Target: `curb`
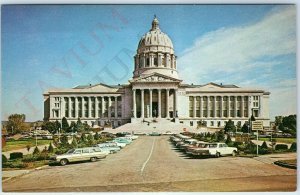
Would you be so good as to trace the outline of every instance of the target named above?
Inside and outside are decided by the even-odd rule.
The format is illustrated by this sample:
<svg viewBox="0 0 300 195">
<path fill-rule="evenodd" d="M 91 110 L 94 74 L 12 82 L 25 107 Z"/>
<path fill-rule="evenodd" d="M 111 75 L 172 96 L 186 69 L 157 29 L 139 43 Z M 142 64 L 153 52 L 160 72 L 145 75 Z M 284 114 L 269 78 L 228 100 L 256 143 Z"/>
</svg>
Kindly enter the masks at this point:
<svg viewBox="0 0 300 195">
<path fill-rule="evenodd" d="M 12 179 L 14 179 L 20 177 L 26 174 L 28 174 L 36 170 L 40 170 L 49 166 L 50 165 L 43 165 L 43 166 L 35 168 L 36 169 L 31 169 L 27 171 L 29 172 L 23 173 L 22 174 L 12 177 L 10 177 L 4 180 L 1 181 L 4 182 L 11 180 Z"/>
<path fill-rule="evenodd" d="M 297 169 L 297 166 L 289 164 L 279 161 L 275 161 L 274 164 L 275 164 L 282 167 L 293 169 Z"/>
</svg>

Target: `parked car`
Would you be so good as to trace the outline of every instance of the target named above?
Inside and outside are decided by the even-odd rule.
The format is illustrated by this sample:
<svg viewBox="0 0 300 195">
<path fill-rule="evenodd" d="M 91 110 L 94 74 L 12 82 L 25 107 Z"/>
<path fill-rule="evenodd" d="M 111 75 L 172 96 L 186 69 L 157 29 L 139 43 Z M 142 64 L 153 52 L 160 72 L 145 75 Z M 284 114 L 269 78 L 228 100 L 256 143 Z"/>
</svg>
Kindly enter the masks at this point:
<svg viewBox="0 0 300 195">
<path fill-rule="evenodd" d="M 194 150 L 192 153 L 193 156 L 214 156 L 218 158 L 218 157 L 228 155 L 236 156 L 237 152 L 238 151 L 236 147 L 228 147 L 227 144 L 223 143 L 210 143 L 203 146 L 205 147 L 197 150 Z"/>
<path fill-rule="evenodd" d="M 114 144 L 115 144 L 119 147 L 122 148 L 126 147 L 127 144 L 125 143 L 123 143 L 115 141 L 109 141 L 105 143 Z"/>
<path fill-rule="evenodd" d="M 198 141 L 199 140 L 193 139 L 190 139 L 186 140 L 183 142 L 184 143 L 179 145 L 179 149 L 185 151 L 185 150 L 188 146 L 196 144 Z"/>
<path fill-rule="evenodd" d="M 196 144 L 188 146 L 185 150 L 185 153 L 188 155 L 190 155 L 194 152 L 192 151 L 200 150 L 205 147 L 206 144 L 209 144 L 206 142 L 200 141 L 199 140 Z"/>
<path fill-rule="evenodd" d="M 49 165 L 50 164 L 58 163 L 63 166 L 69 163 L 70 162 L 84 161 L 89 160 L 92 162 L 94 162 L 98 159 L 100 159 L 104 158 L 108 155 L 107 151 L 104 151 L 102 150 L 98 147 L 88 147 L 84 148 L 70 149 L 67 153 L 60 155 L 55 155 L 50 157 Z"/>
<path fill-rule="evenodd" d="M 113 139 L 113 142 L 121 143 L 125 143 L 127 145 L 131 143 L 133 141 L 126 139 L 118 138 L 114 138 L 116 139 Z"/>
<path fill-rule="evenodd" d="M 133 140 L 139 139 L 137 138 L 140 136 L 134 135 L 130 135 L 132 134 L 128 135 L 125 135 L 125 137 L 128 137 L 132 139 Z"/>
<path fill-rule="evenodd" d="M 98 147 L 105 151 L 109 151 L 111 153 L 115 153 L 119 151 L 120 151 L 120 146 L 119 148 L 116 144 L 116 146 L 112 146 L 107 143 L 101 143 L 103 144 L 98 144 L 94 146 L 97 147 Z"/>
<path fill-rule="evenodd" d="M 157 132 L 153 132 L 148 135 L 152 136 L 160 136 L 161 134 Z"/>
</svg>

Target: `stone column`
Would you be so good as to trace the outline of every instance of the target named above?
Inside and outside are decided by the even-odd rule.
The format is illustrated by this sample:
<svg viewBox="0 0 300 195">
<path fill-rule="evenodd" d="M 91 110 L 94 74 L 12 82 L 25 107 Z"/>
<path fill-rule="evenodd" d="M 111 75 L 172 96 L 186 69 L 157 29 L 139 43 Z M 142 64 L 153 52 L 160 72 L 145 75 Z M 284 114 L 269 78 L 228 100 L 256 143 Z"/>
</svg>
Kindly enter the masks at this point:
<svg viewBox="0 0 300 195">
<path fill-rule="evenodd" d="M 145 67 L 146 65 L 146 58 L 145 54 L 143 54 L 142 61 L 142 65 L 140 66 Z"/>
<path fill-rule="evenodd" d="M 175 98 L 174 103 L 174 113 L 175 119 L 177 116 L 175 115 L 179 113 L 176 112 L 178 112 L 177 108 L 178 110 L 178 90 L 176 89 L 174 89 L 174 100 Z"/>
<path fill-rule="evenodd" d="M 117 100 L 117 96 L 115 96 L 115 118 L 118 118 L 118 107 Z"/>
<path fill-rule="evenodd" d="M 101 117 L 104 118 L 105 117 L 105 113 L 104 115 L 105 111 L 105 100 L 104 96 L 101 96 Z"/>
<path fill-rule="evenodd" d="M 216 109 L 217 111 L 216 106 L 216 96 L 214 96 L 213 110 L 213 116 L 216 117 Z"/>
<path fill-rule="evenodd" d="M 237 96 L 234 96 L 234 117 L 237 117 Z"/>
<path fill-rule="evenodd" d="M 220 109 L 219 107 L 220 111 L 220 116 L 222 119 L 223 115 L 223 96 L 220 96 Z"/>
<path fill-rule="evenodd" d="M 152 67 L 153 65 L 153 60 L 154 62 L 153 55 L 151 52 L 149 55 L 149 67 Z"/>
<path fill-rule="evenodd" d="M 81 97 L 82 103 L 81 105 L 82 109 L 81 110 L 82 114 L 82 118 L 85 117 L 84 114 L 85 113 L 84 110 L 84 97 L 83 96 Z"/>
<path fill-rule="evenodd" d="M 136 118 L 136 89 L 133 89 L 133 118 Z"/>
<path fill-rule="evenodd" d="M 150 118 L 154 117 L 152 115 L 152 89 L 149 89 L 149 94 L 150 102 L 149 100 L 150 104 Z"/>
<path fill-rule="evenodd" d="M 91 106 L 91 97 L 88 97 L 88 116 L 90 119 L 92 115 L 91 114 L 91 109 L 92 111 Z"/>
<path fill-rule="evenodd" d="M 252 101 L 252 97 L 250 96 L 248 96 L 248 117 L 250 118 L 252 113 L 251 112 L 251 107 L 252 109 L 251 105 Z"/>
<path fill-rule="evenodd" d="M 170 89 L 166 89 L 166 118 L 169 118 L 169 93 Z"/>
<path fill-rule="evenodd" d="M 99 97 L 95 96 L 95 118 L 99 118 L 99 113 L 98 115 L 99 109 L 99 105 L 98 98 Z"/>
<path fill-rule="evenodd" d="M 68 103 L 69 111 L 68 109 L 69 118 L 71 118 L 71 113 L 72 115 L 71 110 L 71 97 L 68 98 Z"/>
<path fill-rule="evenodd" d="M 240 106 L 241 104 L 240 110 L 242 119 L 244 116 L 244 96 L 241 96 L 241 101 Z"/>
<path fill-rule="evenodd" d="M 210 96 L 207 96 L 207 117 L 210 117 Z"/>
<path fill-rule="evenodd" d="M 60 113 L 61 112 L 60 114 L 62 119 L 62 117 L 65 117 L 65 104 L 64 97 L 60 97 L 61 99 L 60 111 L 61 109 Z"/>
<path fill-rule="evenodd" d="M 108 118 L 111 118 L 111 96 L 108 96 Z"/>
<path fill-rule="evenodd" d="M 78 113 L 79 109 L 78 104 L 78 97 L 75 97 L 75 116 L 76 120 L 78 117 Z"/>
<path fill-rule="evenodd" d="M 201 95 L 200 98 L 200 117 L 203 117 L 203 99 Z"/>
<path fill-rule="evenodd" d="M 227 96 L 227 114 L 229 118 L 230 116 L 230 96 Z"/>
<path fill-rule="evenodd" d="M 158 118 L 161 118 L 161 89 L 158 89 Z"/>
<path fill-rule="evenodd" d="M 144 89 L 141 89 L 141 118 L 144 118 L 145 117 L 144 112 Z"/>
<path fill-rule="evenodd" d="M 261 114 L 258 116 L 262 118 L 263 116 L 263 95 L 262 95 L 260 96 L 259 97 L 259 113 Z"/>
<path fill-rule="evenodd" d="M 193 118 L 196 118 L 196 96 L 193 96 Z"/>
</svg>

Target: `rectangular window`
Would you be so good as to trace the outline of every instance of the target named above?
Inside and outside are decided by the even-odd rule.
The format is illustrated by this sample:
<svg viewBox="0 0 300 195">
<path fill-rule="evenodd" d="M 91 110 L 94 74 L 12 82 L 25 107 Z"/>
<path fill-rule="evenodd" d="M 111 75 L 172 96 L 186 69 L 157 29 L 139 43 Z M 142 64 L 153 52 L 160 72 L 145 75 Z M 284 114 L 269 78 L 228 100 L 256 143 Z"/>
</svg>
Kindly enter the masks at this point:
<svg viewBox="0 0 300 195">
<path fill-rule="evenodd" d="M 212 110 L 210 110 L 210 117 L 214 117 L 214 111 Z"/>
<path fill-rule="evenodd" d="M 227 110 L 223 110 L 223 115 L 224 117 L 228 117 L 227 114 Z"/>
<path fill-rule="evenodd" d="M 193 121 L 190 121 L 190 126 L 193 126 Z"/>
<path fill-rule="evenodd" d="M 214 126 L 214 121 L 209 122 L 212 123 L 209 125 Z"/>
</svg>

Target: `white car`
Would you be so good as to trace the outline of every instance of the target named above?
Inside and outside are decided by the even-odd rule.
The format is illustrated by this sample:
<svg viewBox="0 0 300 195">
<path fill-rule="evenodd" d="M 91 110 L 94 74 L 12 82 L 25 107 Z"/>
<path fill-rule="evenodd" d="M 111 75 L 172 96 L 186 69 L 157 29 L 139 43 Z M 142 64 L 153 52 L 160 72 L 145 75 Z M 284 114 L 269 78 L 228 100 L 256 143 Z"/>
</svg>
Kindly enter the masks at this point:
<svg viewBox="0 0 300 195">
<path fill-rule="evenodd" d="M 200 148 L 195 150 L 193 150 L 192 155 L 195 156 L 214 156 L 218 158 L 218 157 L 223 156 L 229 155 L 236 156 L 237 152 L 238 151 L 236 147 L 228 147 L 227 144 L 223 143 L 209 143 L 204 146 L 204 148 Z"/>
<path fill-rule="evenodd" d="M 122 143 L 110 141 L 111 142 L 106 142 L 108 143 L 112 144 L 111 143 L 115 144 L 121 148 L 127 147 L 126 146 L 127 144 L 126 143 Z"/>
<path fill-rule="evenodd" d="M 136 140 L 139 136 L 135 135 L 126 135 L 124 136 L 132 139 L 132 140 Z"/>
<path fill-rule="evenodd" d="M 49 162 L 50 164 L 54 163 L 58 163 L 63 166 L 70 162 L 74 162 L 79 161 L 89 160 L 93 162 L 99 159 L 105 158 L 109 153 L 108 151 L 104 151 L 97 147 L 88 147 L 84 148 L 70 149 L 67 153 L 60 155 L 55 155 L 50 157 L 50 161 Z"/>
</svg>

